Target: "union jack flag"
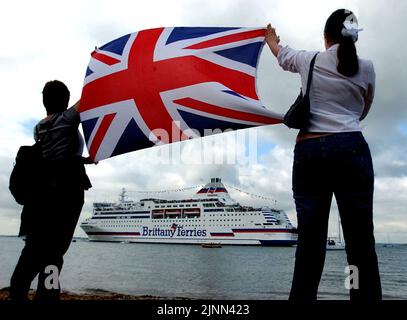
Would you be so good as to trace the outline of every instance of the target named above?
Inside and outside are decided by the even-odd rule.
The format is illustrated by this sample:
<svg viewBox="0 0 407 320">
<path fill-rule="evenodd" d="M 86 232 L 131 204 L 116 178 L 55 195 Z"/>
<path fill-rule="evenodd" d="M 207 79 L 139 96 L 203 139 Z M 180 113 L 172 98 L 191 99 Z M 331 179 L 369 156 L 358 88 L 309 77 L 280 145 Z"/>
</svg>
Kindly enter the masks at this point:
<svg viewBox="0 0 407 320">
<path fill-rule="evenodd" d="M 178 226 L 178 224 L 174 223 L 173 223 L 171 227 L 171 229 L 176 230 Z"/>
<path fill-rule="evenodd" d="M 90 61 L 86 73 L 79 110 L 85 139 L 91 159 L 100 160 L 128 152 L 153 146 L 207 135 L 206 129 L 241 129 L 255 126 L 281 123 L 281 115 L 268 110 L 261 104 L 256 91 L 256 75 L 258 59 L 264 43 L 265 30 L 252 28 L 171 27 L 145 30 L 123 36 L 106 44 L 92 52 Z"/>
</svg>

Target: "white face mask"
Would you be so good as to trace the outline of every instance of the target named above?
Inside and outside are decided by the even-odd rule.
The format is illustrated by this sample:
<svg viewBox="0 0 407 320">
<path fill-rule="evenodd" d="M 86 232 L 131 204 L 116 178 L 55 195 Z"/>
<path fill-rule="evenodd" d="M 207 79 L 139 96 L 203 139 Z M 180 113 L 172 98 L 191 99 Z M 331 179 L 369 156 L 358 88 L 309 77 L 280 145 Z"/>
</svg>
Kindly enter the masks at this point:
<svg viewBox="0 0 407 320">
<path fill-rule="evenodd" d="M 346 18 L 346 19 L 343 24 L 342 35 L 345 37 L 351 37 L 354 43 L 355 42 L 358 40 L 358 32 L 364 30 L 361 28 L 359 28 L 356 17 L 352 14 Z"/>
</svg>

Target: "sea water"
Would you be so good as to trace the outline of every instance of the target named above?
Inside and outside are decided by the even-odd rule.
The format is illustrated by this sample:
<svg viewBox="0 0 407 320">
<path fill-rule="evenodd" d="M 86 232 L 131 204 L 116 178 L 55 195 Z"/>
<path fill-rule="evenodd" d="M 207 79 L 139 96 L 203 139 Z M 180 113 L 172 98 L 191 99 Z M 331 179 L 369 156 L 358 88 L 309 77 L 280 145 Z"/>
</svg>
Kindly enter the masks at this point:
<svg viewBox="0 0 407 320">
<path fill-rule="evenodd" d="M 89 242 L 78 238 L 71 246 L 64 259 L 65 261 L 61 277 L 61 289 L 79 293 L 92 293 L 106 291 L 135 295 L 151 295 L 165 297 L 180 297 L 204 299 L 287 299 L 290 289 L 294 263 L 295 247 L 224 246 L 220 248 L 203 248 L 198 245 L 186 245 Z M 386 246 L 378 244 L 377 249 L 384 299 L 407 299 L 407 245 L 398 245 Z M 348 299 L 348 292 L 345 286 L 346 251 L 327 251 L 325 266 L 318 294 L 320 299 Z M 0 287 L 9 286 L 9 280 L 24 244 L 22 240 L 16 237 L 0 237 Z M 31 286 L 35 288 L 35 281 Z"/>
</svg>

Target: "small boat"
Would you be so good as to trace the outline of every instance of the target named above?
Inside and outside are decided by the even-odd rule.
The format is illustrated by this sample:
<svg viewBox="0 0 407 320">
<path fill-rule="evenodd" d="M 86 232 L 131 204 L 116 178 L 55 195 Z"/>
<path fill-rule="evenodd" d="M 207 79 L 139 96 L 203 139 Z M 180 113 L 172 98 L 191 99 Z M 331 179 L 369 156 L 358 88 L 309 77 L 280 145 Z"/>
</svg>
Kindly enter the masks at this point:
<svg viewBox="0 0 407 320">
<path fill-rule="evenodd" d="M 345 246 L 343 242 L 339 240 L 340 241 L 335 241 L 334 239 L 330 238 L 328 238 L 326 248 L 328 250 L 345 250 Z"/>
<path fill-rule="evenodd" d="M 382 246 L 388 248 L 394 247 L 393 246 L 393 245 L 390 241 L 389 235 L 387 233 L 386 236 L 387 242 Z"/>
<path fill-rule="evenodd" d="M 205 243 L 201 245 L 203 248 L 220 248 L 222 247 L 220 243 Z"/>
<path fill-rule="evenodd" d="M 337 223 L 338 227 L 338 238 L 328 237 L 326 245 L 326 250 L 345 250 L 345 244 L 342 240 L 341 233 L 341 223 L 339 213 L 338 215 L 338 219 Z"/>
</svg>

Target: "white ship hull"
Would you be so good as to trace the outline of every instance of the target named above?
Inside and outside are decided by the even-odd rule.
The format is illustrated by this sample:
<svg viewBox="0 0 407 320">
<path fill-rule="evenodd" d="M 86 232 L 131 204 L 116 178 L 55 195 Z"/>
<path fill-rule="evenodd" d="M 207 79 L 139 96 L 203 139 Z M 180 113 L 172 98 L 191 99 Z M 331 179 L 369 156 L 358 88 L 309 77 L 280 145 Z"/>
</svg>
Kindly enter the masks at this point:
<svg viewBox="0 0 407 320">
<path fill-rule="evenodd" d="M 113 242 L 146 243 L 160 243 L 183 244 L 196 244 L 217 243 L 225 245 L 254 245 L 277 246 L 291 246 L 297 243 L 297 235 L 290 229 L 285 230 L 259 229 L 235 229 L 228 232 L 224 232 L 224 236 L 190 237 L 176 235 L 177 231 L 175 232 L 174 236 L 149 236 L 143 235 L 142 231 L 135 231 L 131 232 L 125 231 L 87 231 L 88 239 L 92 241 Z M 209 232 L 209 234 L 216 234 L 221 232 Z"/>
<path fill-rule="evenodd" d="M 264 246 L 293 246 L 298 241 L 294 240 L 271 240 L 249 239 L 236 239 L 232 240 L 228 239 L 218 239 L 214 238 L 208 239 L 165 239 L 166 238 L 154 239 L 149 238 L 141 239 L 132 238 L 126 239 L 120 239 L 120 240 L 110 237 L 99 237 L 89 237 L 89 241 L 109 242 L 142 243 L 170 244 L 192 244 L 196 245 L 205 244 L 210 244 L 235 245 L 241 245 Z"/>
</svg>

